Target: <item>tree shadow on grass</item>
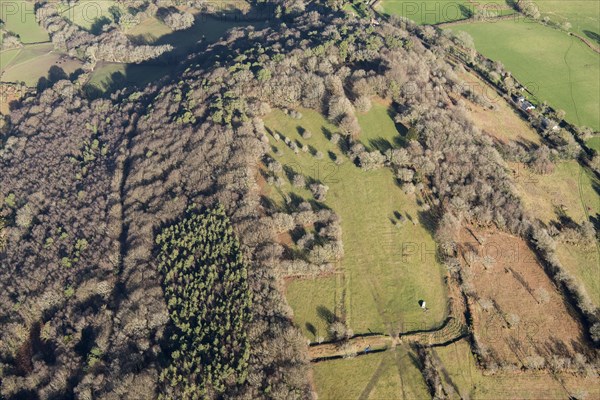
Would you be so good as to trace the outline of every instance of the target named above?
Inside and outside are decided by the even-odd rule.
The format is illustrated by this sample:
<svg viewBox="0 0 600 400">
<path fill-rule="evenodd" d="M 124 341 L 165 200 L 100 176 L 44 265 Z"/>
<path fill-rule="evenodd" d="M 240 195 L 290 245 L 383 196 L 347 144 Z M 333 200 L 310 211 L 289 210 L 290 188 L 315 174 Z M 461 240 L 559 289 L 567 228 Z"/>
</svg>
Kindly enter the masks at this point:
<svg viewBox="0 0 600 400">
<path fill-rule="evenodd" d="M 330 130 L 324 127 L 321 128 L 321 129 L 323 133 L 327 140 L 331 140 L 331 138 L 333 134 Z"/>
<path fill-rule="evenodd" d="M 388 150 L 393 148 L 394 147 L 391 142 L 381 137 L 379 138 L 369 140 L 369 145 L 372 149 L 376 149 L 382 153 L 384 153 Z"/>
<path fill-rule="evenodd" d="M 315 338 L 317 333 L 316 327 L 312 324 L 308 322 L 306 322 L 305 326 L 308 332 L 312 334 Z"/>
<path fill-rule="evenodd" d="M 112 22 L 110 19 L 105 16 L 100 16 L 102 17 L 97 18 L 91 26 L 89 30 L 90 33 L 94 35 L 99 35 L 102 33 L 104 26 L 109 24 Z"/>
<path fill-rule="evenodd" d="M 599 34 L 588 30 L 583 30 L 584 34 L 592 40 L 596 42 L 598 44 L 600 44 L 600 36 Z"/>
<path fill-rule="evenodd" d="M 434 235 L 438 227 L 439 222 L 431 210 L 427 211 L 418 211 L 418 218 L 419 222 L 430 234 Z"/>
<path fill-rule="evenodd" d="M 322 305 L 320 305 L 316 307 L 317 314 L 322 320 L 328 324 L 331 324 L 336 321 L 336 317 L 334 313 L 326 307 Z"/>
<path fill-rule="evenodd" d="M 267 196 L 263 195 L 261 195 L 260 198 L 260 203 L 262 207 L 268 210 L 276 210 L 277 208 L 277 206 L 275 202 Z"/>
<path fill-rule="evenodd" d="M 47 77 L 41 77 L 38 81 L 36 87 L 39 92 L 51 87 L 57 82 L 61 80 L 67 80 L 70 78 L 63 69 L 58 66 L 54 65 L 49 68 L 48 72 Z"/>
<path fill-rule="evenodd" d="M 410 137 L 408 137 L 409 129 L 405 125 L 401 123 L 396 121 L 395 116 L 396 118 L 397 112 L 396 107 L 392 104 L 387 108 L 387 113 L 390 118 L 394 123 L 398 135 L 395 136 L 393 140 L 396 147 L 407 147 L 410 140 Z"/>
</svg>

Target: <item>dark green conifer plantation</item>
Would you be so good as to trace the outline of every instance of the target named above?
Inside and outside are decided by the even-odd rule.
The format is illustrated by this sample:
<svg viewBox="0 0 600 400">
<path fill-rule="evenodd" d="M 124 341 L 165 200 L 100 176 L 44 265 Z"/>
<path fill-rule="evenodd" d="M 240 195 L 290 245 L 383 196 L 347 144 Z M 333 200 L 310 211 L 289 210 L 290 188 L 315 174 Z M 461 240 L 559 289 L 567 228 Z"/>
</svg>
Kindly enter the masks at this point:
<svg viewBox="0 0 600 400">
<path fill-rule="evenodd" d="M 229 220 L 222 205 L 200 212 L 191 208 L 182 220 L 163 229 L 156 239 L 160 252 L 158 258 L 160 271 L 163 275 L 163 287 L 173 331 L 170 336 L 171 358 L 168 367 L 162 371 L 161 378 L 164 389 L 162 398 L 192 399 L 210 397 L 224 392 L 228 383 L 243 383 L 247 376 L 247 369 L 250 350 L 246 332 L 251 316 L 251 297 L 247 280 L 247 265 L 240 250 L 240 243 L 234 234 Z"/>
</svg>

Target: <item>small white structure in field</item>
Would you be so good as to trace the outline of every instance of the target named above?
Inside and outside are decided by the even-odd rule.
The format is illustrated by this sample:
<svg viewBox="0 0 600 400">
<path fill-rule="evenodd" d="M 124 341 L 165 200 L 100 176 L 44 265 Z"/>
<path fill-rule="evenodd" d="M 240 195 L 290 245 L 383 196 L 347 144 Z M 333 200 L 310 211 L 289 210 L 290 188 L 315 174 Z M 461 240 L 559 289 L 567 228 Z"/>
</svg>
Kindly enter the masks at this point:
<svg viewBox="0 0 600 400">
<path fill-rule="evenodd" d="M 421 300 L 420 303 L 421 308 L 425 310 L 426 308 L 427 310 L 426 304 L 427 303 L 423 300 Z"/>
</svg>

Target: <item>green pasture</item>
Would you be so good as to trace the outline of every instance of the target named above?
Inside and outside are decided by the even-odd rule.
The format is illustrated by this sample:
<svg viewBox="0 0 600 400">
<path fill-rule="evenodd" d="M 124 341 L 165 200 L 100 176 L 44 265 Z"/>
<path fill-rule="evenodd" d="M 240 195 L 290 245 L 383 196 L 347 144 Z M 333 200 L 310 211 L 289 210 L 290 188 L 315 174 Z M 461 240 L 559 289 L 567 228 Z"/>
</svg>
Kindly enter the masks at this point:
<svg viewBox="0 0 600 400">
<path fill-rule="evenodd" d="M 97 33 L 101 32 L 101 25 L 115 21 L 121 15 L 127 12 L 127 8 L 123 5 L 113 0 L 81 0 L 71 5 L 57 4 L 58 12 L 65 18 L 75 24 L 85 29 Z"/>
<path fill-rule="evenodd" d="M 540 101 L 547 101 L 553 108 L 566 110 L 566 119 L 578 125 L 589 126 L 596 130 L 600 130 L 600 78 L 600 55 L 589 48 L 578 39 L 560 31 L 526 19 L 500 21 L 493 23 L 470 23 L 453 26 L 452 29 L 466 31 L 474 38 L 476 49 L 488 58 L 501 61 L 512 74 L 532 91 Z"/>
<path fill-rule="evenodd" d="M 571 25 L 571 31 L 576 33 L 600 46 L 600 2 L 587 0 L 535 0 L 542 18 L 547 17 L 552 21 L 561 24 L 568 21 Z"/>
<path fill-rule="evenodd" d="M 396 399 L 401 400 L 430 398 L 430 396 L 420 371 L 414 361 L 414 354 L 404 346 L 399 346 L 384 352 L 362 356 L 351 359 L 340 359 L 322 362 L 313 365 L 314 379 L 319 399 L 326 400 L 353 399 L 385 400 Z"/>
<path fill-rule="evenodd" d="M 478 10 L 486 10 L 490 12 L 494 12 L 498 15 L 507 15 L 512 14 L 516 11 L 509 7 L 505 0 L 481 0 L 474 2 L 467 0 L 423 0 L 419 1 L 403 0 L 382 0 L 378 7 L 379 11 L 388 16 L 394 15 L 406 17 L 418 24 L 426 24 L 430 25 L 461 20 L 469 18 Z"/>
<path fill-rule="evenodd" d="M 294 320 L 295 324 L 301 328 L 305 336 L 312 342 L 317 342 L 319 337 L 326 340 L 330 337 L 328 329 L 330 321 L 332 316 L 339 312 L 339 308 L 342 302 L 343 288 L 343 283 L 338 275 L 331 277 L 323 277 L 312 279 L 296 279 L 291 281 L 287 287 L 286 292 L 286 298 L 289 304 L 293 304 Z"/>
<path fill-rule="evenodd" d="M 385 168 L 374 171 L 364 171 L 355 166 L 326 136 L 336 132 L 336 127 L 330 124 L 317 112 L 302 109 L 303 119 L 294 119 L 277 110 L 264 119 L 270 131 L 312 147 L 311 152 L 295 154 L 284 143 L 271 137 L 271 145 L 278 148 L 283 155 L 273 156 L 283 164 L 305 175 L 321 181 L 330 188 L 324 205 L 332 208 L 341 218 L 345 255 L 338 268 L 343 274 L 343 283 L 317 284 L 315 280 L 296 281 L 288 286 L 288 299 L 293 310 L 298 310 L 297 324 L 303 329 L 306 336 L 312 340 L 314 336 L 306 328 L 307 323 L 324 328 L 317 307 L 319 302 L 332 308 L 343 309 L 347 320 L 356 333 L 401 331 L 433 327 L 441 323 L 446 315 L 445 288 L 442 278 L 443 272 L 434 254 L 435 245 L 429 230 L 434 221 L 420 210 L 414 196 L 406 195 L 396 183 L 391 171 Z M 400 137 L 384 105 L 375 104 L 373 110 L 359 119 L 364 130 L 359 139 L 369 148 L 395 146 Z M 270 187 L 270 196 L 278 205 L 283 206 L 283 195 L 293 193 L 307 200 L 313 198 L 308 190 L 294 188 L 289 182 L 280 188 Z M 345 299 L 342 307 L 332 303 L 332 294 L 319 293 L 319 300 L 314 299 L 318 290 L 336 290 L 336 297 Z M 407 219 L 401 227 L 394 224 L 395 212 L 403 214 Z M 299 129 L 307 129 L 313 133 L 312 139 L 304 140 L 299 133 Z M 418 300 L 426 300 L 430 310 L 426 313 L 419 307 Z M 325 155 L 320 161 L 310 153 L 319 150 Z M 331 160 L 338 157 L 344 161 L 338 166 Z M 370 126 L 367 121 L 377 121 Z"/>
<path fill-rule="evenodd" d="M 46 42 L 50 40 L 46 31 L 38 25 L 35 18 L 34 5 L 34 1 L 16 0 L 0 0 L 0 18 L 5 24 L 5 29 L 19 35 L 21 42 L 25 44 L 30 43 Z"/>
<path fill-rule="evenodd" d="M 22 49 L 12 49 L 8 50 L 0 51 L 0 71 L 2 71 L 17 57 L 21 50 Z"/>
<path fill-rule="evenodd" d="M 600 136 L 597 136 L 587 140 L 586 143 L 589 148 L 593 149 L 597 152 L 600 153 Z"/>
<path fill-rule="evenodd" d="M 55 66 L 61 69 L 67 76 L 82 67 L 82 62 L 65 56 L 61 53 L 54 51 L 52 43 L 43 43 L 41 44 L 31 44 L 21 48 L 0 52 L 0 81 L 5 82 L 22 82 L 31 87 L 36 86 L 42 77 L 47 78 L 51 67 Z"/>
</svg>

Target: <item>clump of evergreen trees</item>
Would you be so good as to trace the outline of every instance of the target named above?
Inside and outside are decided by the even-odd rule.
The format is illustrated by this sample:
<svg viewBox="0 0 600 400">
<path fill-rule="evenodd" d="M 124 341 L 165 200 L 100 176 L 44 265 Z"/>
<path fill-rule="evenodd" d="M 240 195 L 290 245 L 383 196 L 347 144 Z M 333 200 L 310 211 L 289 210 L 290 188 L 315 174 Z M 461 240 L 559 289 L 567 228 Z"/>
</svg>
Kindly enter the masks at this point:
<svg viewBox="0 0 600 400">
<path fill-rule="evenodd" d="M 246 380 L 250 347 L 246 331 L 251 318 L 251 294 L 247 280 L 247 265 L 240 250 L 240 243 L 233 233 L 232 227 L 223 207 L 219 205 L 203 212 L 192 211 L 181 221 L 165 228 L 157 237 L 156 242 L 160 250 L 158 258 L 160 271 L 163 275 L 163 289 L 173 329 L 169 339 L 172 348 L 170 364 L 160 374 L 165 388 L 161 398 L 193 399 L 209 397 L 224 392 L 228 383 L 242 383 Z"/>
</svg>

